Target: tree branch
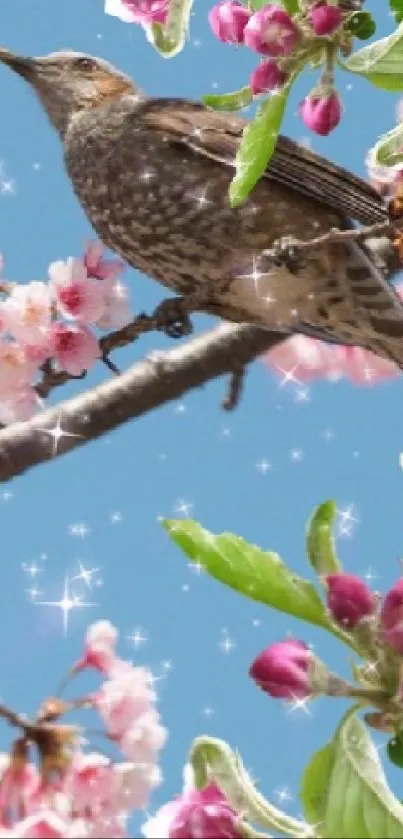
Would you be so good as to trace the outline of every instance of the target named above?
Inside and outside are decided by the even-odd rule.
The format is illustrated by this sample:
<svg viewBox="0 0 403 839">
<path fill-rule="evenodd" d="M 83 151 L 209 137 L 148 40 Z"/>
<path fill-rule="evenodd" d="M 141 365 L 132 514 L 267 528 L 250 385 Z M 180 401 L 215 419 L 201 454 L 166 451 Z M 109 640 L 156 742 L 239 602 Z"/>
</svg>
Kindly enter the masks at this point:
<svg viewBox="0 0 403 839">
<path fill-rule="evenodd" d="M 120 375 L 51 409 L 44 411 L 25 423 L 16 423 L 0 431 L 0 482 L 5 482 L 33 467 L 66 453 L 99 437 L 126 422 L 180 397 L 185 393 L 221 375 L 237 373 L 249 363 L 284 339 L 284 335 L 248 325 L 221 324 L 220 326 L 203 334 L 164 353 L 153 353 Z"/>
</svg>

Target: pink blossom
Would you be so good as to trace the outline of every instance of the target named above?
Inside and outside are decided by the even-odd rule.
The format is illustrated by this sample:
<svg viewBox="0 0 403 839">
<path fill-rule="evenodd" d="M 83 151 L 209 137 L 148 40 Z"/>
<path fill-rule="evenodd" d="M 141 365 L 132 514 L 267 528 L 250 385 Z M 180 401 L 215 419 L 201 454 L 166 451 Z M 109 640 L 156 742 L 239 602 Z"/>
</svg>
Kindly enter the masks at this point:
<svg viewBox="0 0 403 839">
<path fill-rule="evenodd" d="M 50 809 L 46 810 L 41 810 L 35 814 L 27 817 L 18 823 L 18 831 L 15 835 L 24 839 L 60 839 L 64 839 L 68 834 L 69 825 L 59 816 Z"/>
<path fill-rule="evenodd" d="M 115 783 L 116 785 L 114 801 L 116 810 L 144 810 L 149 801 L 150 795 L 155 788 L 160 785 L 162 779 L 160 771 L 157 765 L 149 764 L 145 764 L 125 763 L 124 762 L 115 764 Z"/>
<path fill-rule="evenodd" d="M 290 15 L 280 6 L 273 4 L 268 4 L 252 15 L 244 30 L 244 43 L 251 49 L 261 54 L 276 57 L 289 55 L 294 51 L 300 40 L 300 31 Z"/>
<path fill-rule="evenodd" d="M 123 261 L 116 259 L 104 259 L 102 255 L 104 248 L 101 242 L 97 241 L 89 244 L 86 249 L 83 258 L 83 262 L 87 270 L 88 276 L 100 280 L 114 280 L 121 274 L 125 267 Z"/>
<path fill-rule="evenodd" d="M 129 729 L 143 713 L 147 712 L 154 703 L 156 698 L 155 693 L 151 687 L 151 675 L 147 669 L 140 667 L 135 667 L 129 663 L 117 660 L 95 697 L 95 704 L 101 716 L 110 735 L 117 739 L 122 738 Z"/>
<path fill-rule="evenodd" d="M 254 95 L 258 95 L 265 92 L 273 90 L 282 86 L 288 78 L 287 74 L 281 70 L 276 61 L 271 58 L 260 63 L 251 74 L 249 81 L 251 89 Z"/>
<path fill-rule="evenodd" d="M 316 35 L 321 36 L 332 35 L 342 22 L 342 15 L 340 9 L 334 5 L 330 5 L 326 2 L 319 2 L 311 9 L 310 16 L 312 26 Z"/>
<path fill-rule="evenodd" d="M 297 697 L 307 697 L 310 693 L 309 670 L 312 654 L 306 644 L 297 640 L 290 639 L 285 641 L 272 644 L 262 651 L 256 658 L 249 669 L 249 674 L 261 689 L 265 692 L 276 698 L 293 699 Z"/>
<path fill-rule="evenodd" d="M 68 319 L 87 324 L 95 323 L 102 314 L 104 306 L 104 294 L 101 281 L 88 277 L 86 266 L 80 260 L 70 257 L 66 262 L 58 261 L 53 263 L 49 266 L 50 288 L 59 313 Z"/>
<path fill-rule="evenodd" d="M 398 374 L 398 370 L 395 364 L 359 347 L 331 345 L 303 335 L 295 335 L 281 343 L 263 357 L 265 361 L 278 375 L 282 375 L 281 371 L 295 368 L 295 376 L 301 382 L 306 382 L 320 378 L 325 378 L 331 381 L 336 381 L 344 377 L 359 385 L 372 385 L 388 378 L 395 378 Z"/>
<path fill-rule="evenodd" d="M 324 94 L 315 91 L 305 98 L 300 104 L 299 109 L 299 113 L 305 125 L 311 130 L 317 134 L 322 136 L 326 136 L 332 132 L 340 122 L 342 111 L 340 98 L 337 91 L 333 90 L 328 93 Z"/>
<path fill-rule="evenodd" d="M 103 305 L 103 311 L 101 317 L 97 320 L 96 325 L 103 330 L 108 330 L 121 328 L 131 320 L 130 303 L 128 290 L 125 285 L 118 280 L 111 279 L 106 280 L 102 283 L 104 292 Z"/>
<path fill-rule="evenodd" d="M 146 839 L 159 839 L 159 837 L 168 837 L 168 839 L 237 839 L 242 835 L 238 827 L 239 816 L 230 805 L 224 795 L 214 783 L 210 783 L 203 790 L 193 789 L 185 790 L 178 798 L 160 808 L 157 813 L 142 826 L 142 831 Z"/>
<path fill-rule="evenodd" d="M 5 319 L 8 331 L 19 341 L 25 344 L 41 344 L 46 338 L 51 322 L 51 299 L 48 285 L 43 282 L 34 281 L 24 285 L 15 285 L 8 297 L 1 305 L 1 317 Z"/>
<path fill-rule="evenodd" d="M 403 654 L 403 577 L 400 577 L 385 596 L 383 602 L 380 615 L 380 619 L 384 640 L 401 655 Z"/>
<path fill-rule="evenodd" d="M 133 23 L 137 23 L 146 26 L 150 25 L 155 22 L 164 23 L 167 15 L 169 0 L 105 0 L 105 13 L 117 17 L 124 22 Z"/>
<path fill-rule="evenodd" d="M 375 610 L 376 604 L 375 596 L 363 580 L 355 575 L 347 573 L 340 573 L 336 574 L 331 574 L 326 576 L 327 597 L 327 603 L 330 613 L 336 622 L 350 629 L 352 629 L 359 624 L 362 619 L 371 615 Z"/>
<path fill-rule="evenodd" d="M 0 394 L 8 390 L 28 385 L 35 369 L 35 365 L 27 357 L 24 347 L 14 341 L 10 341 L 0 338 Z"/>
<path fill-rule="evenodd" d="M 244 30 L 251 16 L 251 12 L 241 3 L 234 0 L 224 0 L 213 7 L 208 14 L 208 19 L 212 30 L 215 36 L 221 41 L 226 43 L 239 44 L 243 42 Z"/>
<path fill-rule="evenodd" d="M 149 764 L 156 760 L 158 753 L 165 744 L 167 735 L 165 728 L 159 724 L 159 715 L 153 707 L 148 710 L 139 715 L 133 723 L 128 728 L 120 739 L 120 747 L 122 754 L 130 760 L 138 764 Z"/>
<path fill-rule="evenodd" d="M 23 386 L 9 389 L 0 392 L 0 423 L 4 425 L 8 425 L 18 421 L 25 421 L 31 418 L 40 400 L 33 386 L 27 384 Z"/>
<path fill-rule="evenodd" d="M 52 353 L 57 363 L 61 369 L 74 376 L 79 375 L 83 372 L 89 370 L 100 356 L 100 350 L 98 341 L 90 330 L 86 327 L 73 324 L 68 325 L 56 320 L 52 325 L 51 331 Z"/>
<path fill-rule="evenodd" d="M 92 667 L 102 673 L 108 673 L 116 659 L 115 649 L 118 633 L 115 627 L 108 620 L 100 620 L 90 626 L 87 631 L 84 644 L 84 654 L 74 667 L 74 671 L 77 672 L 87 667 Z"/>
</svg>

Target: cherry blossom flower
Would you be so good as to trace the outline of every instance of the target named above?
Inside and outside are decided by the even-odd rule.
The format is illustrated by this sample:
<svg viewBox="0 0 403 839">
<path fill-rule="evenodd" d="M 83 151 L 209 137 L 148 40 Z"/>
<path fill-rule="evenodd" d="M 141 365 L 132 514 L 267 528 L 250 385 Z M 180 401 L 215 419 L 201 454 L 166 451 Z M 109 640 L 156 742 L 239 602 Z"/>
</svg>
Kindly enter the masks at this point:
<svg viewBox="0 0 403 839">
<path fill-rule="evenodd" d="M 66 262 L 60 261 L 54 262 L 49 266 L 50 288 L 59 313 L 66 318 L 85 324 L 95 323 L 102 315 L 104 307 L 104 293 L 101 282 L 88 276 L 86 267 L 83 262 L 70 256 Z"/>
<path fill-rule="evenodd" d="M 101 317 L 97 320 L 96 325 L 105 331 L 120 328 L 126 325 L 131 319 L 130 302 L 128 290 L 124 284 L 118 279 L 107 279 L 102 283 L 104 292 L 103 303 L 103 311 Z"/>
<path fill-rule="evenodd" d="M 0 338 L 0 395 L 4 391 L 28 385 L 35 369 L 35 364 L 28 358 L 24 347 L 17 342 Z"/>
<path fill-rule="evenodd" d="M 14 285 L 7 299 L 2 303 L 0 317 L 6 322 L 7 330 L 19 341 L 25 344 L 40 344 L 46 339 L 51 321 L 51 299 L 49 287 L 45 282 L 34 281 L 24 285 Z"/>
<path fill-rule="evenodd" d="M 90 626 L 85 637 L 84 648 L 84 654 L 74 667 L 74 672 L 78 672 L 87 667 L 92 667 L 102 673 L 108 673 L 116 659 L 115 648 L 118 635 L 116 628 L 107 620 L 100 620 Z"/>
<path fill-rule="evenodd" d="M 118 259 L 107 259 L 103 258 L 104 247 L 101 242 L 96 241 L 88 244 L 83 257 L 83 262 L 87 270 L 88 276 L 100 280 L 114 280 L 121 274 L 125 267 L 124 262 Z"/>
<path fill-rule="evenodd" d="M 224 795 L 214 783 L 210 783 L 203 789 L 188 788 L 174 800 L 161 807 L 154 817 L 150 818 L 142 827 L 142 831 L 146 839 L 159 839 L 159 837 L 168 837 L 168 839 L 240 839 L 242 834 L 238 827 L 239 816 L 228 803 Z"/>
<path fill-rule="evenodd" d="M 60 368 L 71 375 L 79 375 L 85 371 L 89 370 L 100 356 L 100 350 L 98 341 L 90 330 L 86 327 L 75 324 L 68 325 L 56 320 L 51 327 L 52 354 Z"/>
<path fill-rule="evenodd" d="M 346 378 L 358 385 L 371 385 L 376 384 L 385 379 L 397 377 L 399 371 L 395 364 L 359 347 L 331 345 L 303 335 L 294 335 L 277 346 L 263 357 L 264 362 L 278 375 L 282 375 L 281 371 L 295 369 L 295 377 L 301 382 L 307 382 L 321 378 L 334 382 Z"/>
<path fill-rule="evenodd" d="M 156 693 L 148 688 L 152 675 L 144 668 L 139 668 L 126 661 L 114 659 L 113 675 L 101 684 L 99 693 L 110 700 L 110 712 L 113 718 L 113 686 L 120 689 L 120 698 L 124 693 L 130 700 L 131 714 L 119 718 L 119 730 L 122 739 L 133 726 L 134 715 L 140 715 L 136 722 L 140 743 L 146 732 L 161 731 L 164 737 L 148 742 L 144 754 L 148 761 L 115 761 L 95 751 L 85 753 L 75 727 L 61 725 L 59 733 L 55 722 L 55 739 L 47 746 L 45 740 L 41 760 L 50 759 L 46 773 L 44 761 L 38 766 L 30 759 L 34 744 L 19 738 L 15 742 L 9 755 L 0 753 L 0 837 L 35 839 L 96 839 L 128 839 L 128 822 L 132 811 L 147 808 L 151 792 L 161 783 L 161 774 L 157 764 L 157 752 L 166 736 L 154 707 Z M 118 632 L 108 621 L 99 621 L 88 628 L 84 644 L 87 658 L 99 661 L 100 645 L 113 656 Z M 92 696 L 87 696 L 85 705 L 96 709 L 97 705 Z M 55 699 L 44 703 L 43 708 L 55 707 Z M 104 715 L 110 723 L 109 712 L 104 708 Z M 121 750 L 119 740 L 115 738 L 116 746 Z M 64 730 L 68 736 L 68 741 L 63 734 Z M 101 664 L 105 664 L 102 653 Z"/>
</svg>

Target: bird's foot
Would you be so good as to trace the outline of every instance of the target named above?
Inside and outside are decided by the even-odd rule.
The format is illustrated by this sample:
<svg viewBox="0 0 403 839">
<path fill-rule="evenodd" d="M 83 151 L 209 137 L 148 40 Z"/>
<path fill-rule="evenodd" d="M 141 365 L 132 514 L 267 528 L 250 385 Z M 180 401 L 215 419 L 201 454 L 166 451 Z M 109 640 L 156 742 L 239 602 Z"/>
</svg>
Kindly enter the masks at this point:
<svg viewBox="0 0 403 839">
<path fill-rule="evenodd" d="M 263 252 L 264 257 L 268 257 L 272 261 L 273 265 L 280 267 L 286 267 L 289 272 L 295 274 L 302 268 L 306 266 L 306 260 L 303 256 L 303 251 L 300 241 L 291 236 L 285 236 L 273 243 L 272 247 Z"/>
<path fill-rule="evenodd" d="M 164 332 L 167 336 L 175 339 L 184 337 L 191 334 L 193 330 L 192 322 L 189 316 L 189 303 L 186 297 L 178 297 L 176 298 L 168 298 L 162 301 L 156 308 L 152 316 L 156 323 L 156 329 Z"/>
</svg>

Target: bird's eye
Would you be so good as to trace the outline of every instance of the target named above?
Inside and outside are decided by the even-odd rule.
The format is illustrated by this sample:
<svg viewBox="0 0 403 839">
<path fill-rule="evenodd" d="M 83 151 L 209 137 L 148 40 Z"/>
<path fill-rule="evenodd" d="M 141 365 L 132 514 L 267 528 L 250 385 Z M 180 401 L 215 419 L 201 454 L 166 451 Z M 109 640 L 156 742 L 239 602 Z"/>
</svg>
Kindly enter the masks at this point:
<svg viewBox="0 0 403 839">
<path fill-rule="evenodd" d="M 95 69 L 96 63 L 93 59 L 86 57 L 81 57 L 75 60 L 75 65 L 77 69 L 84 70 L 90 72 Z"/>
</svg>

